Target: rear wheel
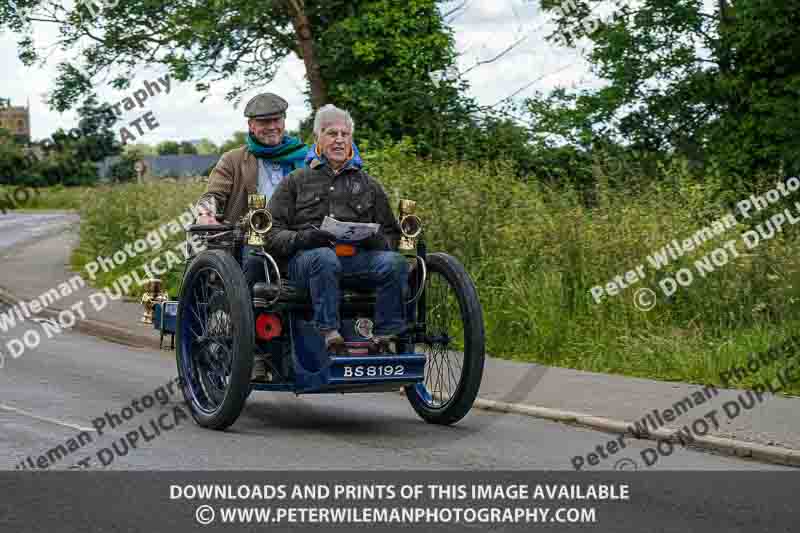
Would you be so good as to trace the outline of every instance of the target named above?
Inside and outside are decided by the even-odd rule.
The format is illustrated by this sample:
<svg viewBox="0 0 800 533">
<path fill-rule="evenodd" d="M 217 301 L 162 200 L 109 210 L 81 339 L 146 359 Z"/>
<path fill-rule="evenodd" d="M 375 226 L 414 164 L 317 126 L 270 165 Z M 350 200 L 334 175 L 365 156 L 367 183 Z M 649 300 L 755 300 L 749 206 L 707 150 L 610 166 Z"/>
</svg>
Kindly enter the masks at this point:
<svg viewBox="0 0 800 533">
<path fill-rule="evenodd" d="M 220 250 L 203 251 L 194 258 L 183 279 L 177 318 L 177 368 L 182 381 L 184 396 L 197 423 L 203 427 L 222 430 L 233 424 L 238 417 L 250 392 L 250 380 L 253 362 L 254 340 L 254 321 L 249 289 L 239 265 L 232 256 Z"/>
<path fill-rule="evenodd" d="M 413 408 L 426 422 L 438 424 L 452 424 L 463 418 L 470 410 L 478 393 L 482 378 L 485 356 L 485 339 L 482 311 L 474 284 L 461 263 L 451 256 L 443 253 L 431 253 L 426 258 L 428 273 L 425 290 L 423 294 L 426 330 L 422 343 L 416 345 L 416 352 L 427 354 L 424 381 L 412 387 L 406 387 L 406 394 Z"/>
</svg>

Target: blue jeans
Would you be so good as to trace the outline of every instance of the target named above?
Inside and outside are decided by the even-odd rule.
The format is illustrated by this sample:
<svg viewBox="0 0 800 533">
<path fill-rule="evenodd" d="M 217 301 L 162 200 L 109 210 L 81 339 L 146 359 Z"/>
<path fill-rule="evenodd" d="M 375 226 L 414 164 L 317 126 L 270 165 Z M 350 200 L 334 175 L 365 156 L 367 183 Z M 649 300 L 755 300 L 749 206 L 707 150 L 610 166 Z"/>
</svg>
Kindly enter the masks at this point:
<svg viewBox="0 0 800 533">
<path fill-rule="evenodd" d="M 318 248 L 299 252 L 289 261 L 289 278 L 292 284 L 310 291 L 314 311 L 313 320 L 317 328 L 321 330 L 339 329 L 340 280 L 350 285 L 352 283 L 377 289 L 374 335 L 394 335 L 402 333 L 406 326 L 404 318 L 404 299 L 408 282 L 408 267 L 405 257 L 395 252 L 379 251 L 360 251 L 357 255 L 350 257 L 338 257 L 332 248 Z"/>
</svg>

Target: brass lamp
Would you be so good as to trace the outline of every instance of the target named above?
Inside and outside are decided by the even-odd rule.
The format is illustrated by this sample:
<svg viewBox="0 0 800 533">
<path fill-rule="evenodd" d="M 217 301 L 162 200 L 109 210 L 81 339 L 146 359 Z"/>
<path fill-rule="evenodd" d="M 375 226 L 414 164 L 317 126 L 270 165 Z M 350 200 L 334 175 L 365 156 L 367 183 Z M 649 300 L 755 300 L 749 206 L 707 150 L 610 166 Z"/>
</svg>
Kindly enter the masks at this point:
<svg viewBox="0 0 800 533">
<path fill-rule="evenodd" d="M 401 237 L 398 244 L 398 252 L 407 257 L 412 258 L 417 256 L 417 241 L 422 231 L 422 223 L 420 218 L 415 214 L 416 208 L 416 202 L 408 199 L 401 199 L 399 205 L 399 224 L 401 232 Z"/>
<path fill-rule="evenodd" d="M 250 194 L 248 197 L 248 212 L 245 216 L 242 222 L 248 235 L 247 240 L 247 244 L 253 246 L 264 246 L 263 235 L 267 233 L 272 227 L 272 217 L 270 213 L 266 208 L 267 201 L 265 195 L 255 194 Z"/>
<path fill-rule="evenodd" d="M 153 325 L 153 310 L 156 304 L 168 301 L 169 297 L 167 292 L 162 292 L 162 283 L 160 279 L 150 279 L 145 284 L 145 291 L 140 302 L 144 308 L 143 314 L 140 320 L 141 324 L 149 325 Z"/>
</svg>

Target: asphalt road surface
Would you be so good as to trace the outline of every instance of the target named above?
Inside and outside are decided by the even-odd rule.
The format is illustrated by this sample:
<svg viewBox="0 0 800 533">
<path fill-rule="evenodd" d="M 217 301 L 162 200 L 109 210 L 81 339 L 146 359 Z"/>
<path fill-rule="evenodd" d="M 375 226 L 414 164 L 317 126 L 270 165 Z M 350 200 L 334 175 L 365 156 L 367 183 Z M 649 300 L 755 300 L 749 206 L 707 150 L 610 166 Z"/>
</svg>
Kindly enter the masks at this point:
<svg viewBox="0 0 800 533">
<path fill-rule="evenodd" d="M 78 465 L 101 469 L 151 470 L 310 469 L 573 469 L 569 460 L 617 437 L 599 432 L 527 417 L 474 410 L 455 427 L 432 426 L 420 421 L 404 397 L 394 394 L 296 396 L 292 394 L 253 392 L 239 420 L 225 432 L 208 431 L 195 425 L 174 386 L 166 387 L 177 375 L 173 353 L 134 349 L 71 332 L 47 335 L 43 324 L 28 321 L 7 332 L 0 331 L 0 350 L 6 352 L 4 368 L 0 369 L 0 468 L 30 468 L 63 469 Z M 678 447 L 670 455 L 661 457 L 651 470 L 781 470 L 774 466 Z M 45 215 L 10 215 L 16 219 L 0 218 L 3 235 L 0 246 L 17 245 L 31 236 L 42 220 L 53 221 Z M 14 359 L 9 355 L 5 343 L 32 328 L 39 333 L 42 343 Z M 625 451 L 601 463 L 598 468 L 613 469 L 616 462 L 627 456 L 641 464 L 640 451 L 654 443 L 631 440 Z M 61 444 L 67 453 L 51 452 Z"/>
<path fill-rule="evenodd" d="M 29 240 L 34 239 L 39 236 L 44 235 L 68 221 L 77 221 L 76 215 L 43 213 L 21 214 L 10 211 L 4 215 L 0 213 L 0 253 L 13 246 L 18 246 Z"/>
<path fill-rule="evenodd" d="M 400 394 L 326 395 L 297 397 L 293 394 L 254 392 L 236 424 L 226 432 L 207 431 L 173 411 L 177 407 L 188 414 L 175 387 L 167 383 L 177 375 L 171 353 L 134 349 L 77 334 L 63 333 L 47 340 L 41 325 L 25 323 L 42 333 L 43 344 L 13 360 L 7 356 L 0 378 L 0 426 L 0 442 L 5 468 L 12 469 L 29 455 L 35 459 L 87 429 L 93 440 L 47 468 L 67 468 L 90 456 L 91 467 L 134 470 L 175 469 L 571 469 L 570 458 L 614 437 L 603 433 L 527 417 L 476 410 L 455 427 L 438 427 L 423 423 Z M 670 457 L 664 457 L 654 466 L 669 469 L 764 469 L 777 467 L 678 448 Z M 145 442 L 141 432 L 136 449 L 127 449 L 118 441 L 141 426 L 152 440 Z M 639 459 L 639 450 L 652 444 L 646 441 L 632 441 L 627 445 L 638 452 L 627 455 Z M 159 436 L 150 424 L 151 419 L 162 429 Z M 97 458 L 103 448 L 113 450 L 113 461 L 108 452 Z M 116 414 L 123 421 L 112 429 Z M 148 409 L 146 395 L 155 400 Z M 21 329 L 3 337 L 21 335 Z M 106 419 L 102 427 L 96 419 Z M 614 460 L 605 465 L 613 469 Z"/>
</svg>

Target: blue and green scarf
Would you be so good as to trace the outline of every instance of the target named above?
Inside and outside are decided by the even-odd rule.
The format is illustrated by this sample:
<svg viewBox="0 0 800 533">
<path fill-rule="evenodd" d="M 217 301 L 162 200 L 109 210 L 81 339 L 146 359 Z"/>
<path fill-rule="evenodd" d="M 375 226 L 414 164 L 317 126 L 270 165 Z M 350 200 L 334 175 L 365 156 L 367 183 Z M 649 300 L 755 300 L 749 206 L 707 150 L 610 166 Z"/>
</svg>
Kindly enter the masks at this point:
<svg viewBox="0 0 800 533">
<path fill-rule="evenodd" d="M 301 168 L 305 166 L 305 158 L 308 151 L 306 145 L 296 138 L 287 136 L 283 137 L 281 144 L 274 146 L 268 146 L 261 143 L 251 134 L 247 134 L 246 143 L 249 151 L 259 159 L 263 159 L 280 164 L 285 175 L 287 175 L 297 168 Z"/>
</svg>

